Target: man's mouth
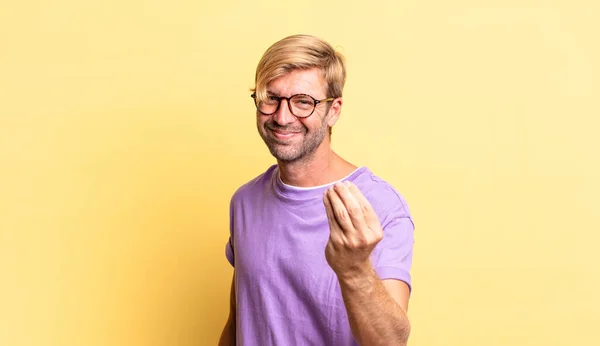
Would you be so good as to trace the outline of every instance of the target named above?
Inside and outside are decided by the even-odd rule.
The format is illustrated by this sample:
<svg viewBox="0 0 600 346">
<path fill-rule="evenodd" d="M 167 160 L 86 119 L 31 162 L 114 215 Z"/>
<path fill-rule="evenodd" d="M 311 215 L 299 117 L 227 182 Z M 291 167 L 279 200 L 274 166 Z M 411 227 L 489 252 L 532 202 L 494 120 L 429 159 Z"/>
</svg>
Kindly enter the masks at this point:
<svg viewBox="0 0 600 346">
<path fill-rule="evenodd" d="M 273 134 L 275 138 L 283 140 L 290 139 L 296 136 L 300 135 L 301 132 L 293 131 L 278 130 L 274 129 L 270 129 L 270 130 Z"/>
</svg>

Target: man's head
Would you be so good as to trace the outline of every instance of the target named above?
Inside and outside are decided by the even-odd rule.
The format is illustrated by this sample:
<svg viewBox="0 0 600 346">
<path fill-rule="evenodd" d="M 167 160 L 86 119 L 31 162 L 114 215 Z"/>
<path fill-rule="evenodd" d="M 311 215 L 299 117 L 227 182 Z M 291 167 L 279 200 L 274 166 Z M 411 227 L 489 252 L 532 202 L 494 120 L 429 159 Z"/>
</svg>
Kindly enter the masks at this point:
<svg viewBox="0 0 600 346">
<path fill-rule="evenodd" d="M 344 57 L 328 43 L 316 37 L 305 35 L 295 35 L 283 39 L 272 45 L 264 54 L 257 67 L 255 79 L 254 97 L 257 107 L 257 125 L 260 134 L 274 156 L 280 161 L 289 162 L 299 160 L 313 153 L 321 144 L 339 117 L 342 103 L 342 94 L 346 76 Z M 297 96 L 290 100 L 289 98 L 300 93 L 304 96 Z"/>
</svg>

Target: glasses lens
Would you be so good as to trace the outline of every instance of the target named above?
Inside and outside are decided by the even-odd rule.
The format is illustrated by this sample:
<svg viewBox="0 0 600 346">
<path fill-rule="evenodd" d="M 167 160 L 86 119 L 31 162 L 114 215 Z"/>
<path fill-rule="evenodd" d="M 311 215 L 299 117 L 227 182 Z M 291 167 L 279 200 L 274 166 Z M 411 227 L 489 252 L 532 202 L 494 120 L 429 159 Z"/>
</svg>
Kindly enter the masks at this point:
<svg viewBox="0 0 600 346">
<path fill-rule="evenodd" d="M 315 106 L 314 100 L 310 96 L 306 95 L 295 95 L 290 101 L 294 115 L 300 117 L 304 117 L 309 115 L 312 113 Z"/>
<path fill-rule="evenodd" d="M 259 111 L 266 114 L 270 114 L 275 112 L 278 106 L 279 101 L 277 97 L 273 96 L 268 96 L 266 99 L 257 103 L 257 107 Z"/>
</svg>

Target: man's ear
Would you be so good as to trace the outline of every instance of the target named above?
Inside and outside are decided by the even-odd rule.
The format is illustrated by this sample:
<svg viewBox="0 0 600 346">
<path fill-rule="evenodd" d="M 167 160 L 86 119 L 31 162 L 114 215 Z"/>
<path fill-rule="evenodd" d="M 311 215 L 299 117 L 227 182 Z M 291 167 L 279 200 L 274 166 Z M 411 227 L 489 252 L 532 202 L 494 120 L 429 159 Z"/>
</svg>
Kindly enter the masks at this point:
<svg viewBox="0 0 600 346">
<path fill-rule="evenodd" d="M 333 127 L 338 120 L 341 114 L 341 110 L 343 102 L 342 96 L 331 101 L 331 105 L 328 114 L 329 112 L 329 118 L 327 122 L 327 123 L 329 127 Z"/>
</svg>

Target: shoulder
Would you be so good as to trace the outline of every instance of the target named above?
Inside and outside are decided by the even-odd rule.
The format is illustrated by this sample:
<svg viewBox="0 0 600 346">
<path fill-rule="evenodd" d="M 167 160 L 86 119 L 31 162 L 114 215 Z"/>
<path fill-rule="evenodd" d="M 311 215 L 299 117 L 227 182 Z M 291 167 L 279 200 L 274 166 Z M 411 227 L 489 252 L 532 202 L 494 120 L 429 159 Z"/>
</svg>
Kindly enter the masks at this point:
<svg viewBox="0 0 600 346">
<path fill-rule="evenodd" d="M 277 170 L 277 164 L 271 166 L 264 172 L 245 183 L 238 188 L 233 194 L 231 199 L 232 203 L 234 203 L 250 196 L 256 196 L 257 193 L 264 190 L 271 183 L 275 173 Z"/>
<path fill-rule="evenodd" d="M 358 176 L 354 182 L 361 192 L 367 199 L 379 217 L 389 221 L 396 218 L 411 218 L 410 210 L 407 201 L 399 191 L 390 183 L 372 172 L 369 168 L 363 167 L 363 173 Z M 383 224 L 386 221 L 381 220 Z"/>
</svg>

